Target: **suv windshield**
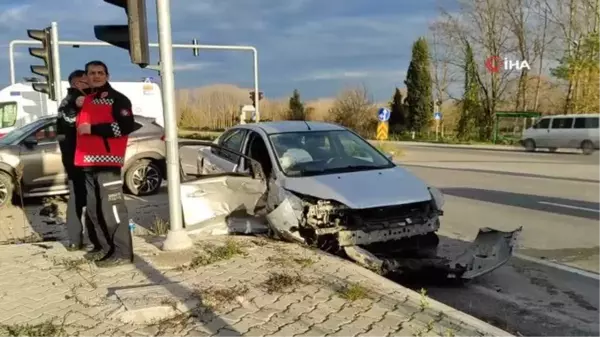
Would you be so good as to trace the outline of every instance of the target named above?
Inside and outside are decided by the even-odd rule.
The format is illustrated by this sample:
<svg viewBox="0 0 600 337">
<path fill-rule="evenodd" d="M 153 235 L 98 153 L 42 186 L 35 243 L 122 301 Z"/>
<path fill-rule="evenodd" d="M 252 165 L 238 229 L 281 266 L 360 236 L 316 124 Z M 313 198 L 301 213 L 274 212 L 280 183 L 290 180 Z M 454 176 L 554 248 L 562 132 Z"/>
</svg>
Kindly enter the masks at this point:
<svg viewBox="0 0 600 337">
<path fill-rule="evenodd" d="M 347 130 L 336 130 L 334 131 L 321 131 L 297 132 L 274 134 L 269 136 L 281 168 L 284 174 L 288 176 L 308 176 L 389 168 L 396 166 L 362 138 Z"/>
<path fill-rule="evenodd" d="M 25 135 L 30 133 L 41 126 L 40 122 L 34 122 L 15 129 L 11 131 L 5 135 L 0 139 L 0 145 L 10 145 L 21 139 Z"/>
</svg>

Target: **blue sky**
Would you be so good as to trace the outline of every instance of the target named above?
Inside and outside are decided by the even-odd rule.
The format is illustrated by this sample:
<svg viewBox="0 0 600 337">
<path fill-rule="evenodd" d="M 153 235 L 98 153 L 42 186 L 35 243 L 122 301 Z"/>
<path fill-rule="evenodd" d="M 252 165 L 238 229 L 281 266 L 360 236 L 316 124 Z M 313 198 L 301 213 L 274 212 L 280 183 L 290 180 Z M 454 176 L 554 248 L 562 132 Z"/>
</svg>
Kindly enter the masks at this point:
<svg viewBox="0 0 600 337">
<path fill-rule="evenodd" d="M 194 37 L 204 44 L 253 45 L 259 50 L 260 87 L 267 97 L 287 97 L 297 87 L 304 99 L 332 96 L 346 85 L 365 84 L 377 100 L 389 100 L 396 85 L 402 87 L 410 57 L 411 44 L 418 36 L 428 35 L 428 26 L 438 15 L 440 1 L 446 9 L 452 0 L 172 0 L 173 43 L 189 43 Z M 8 42 L 14 39 L 27 39 L 26 29 L 47 27 L 52 20 L 58 22 L 61 40 L 95 40 L 92 25 L 97 24 L 121 24 L 125 22 L 124 11 L 101 0 L 0 0 L 0 59 L 6 66 L 0 67 L 0 84 L 8 84 Z M 216 51 L 200 51 L 200 57 L 193 57 L 191 50 L 175 50 L 176 88 L 186 88 L 221 83 L 230 83 L 245 87 L 252 87 L 252 56 L 249 52 Z M 63 79 L 74 68 L 82 66 L 89 59 L 101 59 L 108 64 L 114 81 L 136 81 L 145 76 L 155 76 L 154 72 L 140 69 L 130 63 L 127 52 L 115 47 L 92 47 L 77 49 L 63 47 L 60 52 Z M 16 61 L 17 79 L 30 75 L 29 65 L 39 62 L 28 54 L 26 47 L 19 47 Z M 147 1 L 150 41 L 157 41 L 155 1 Z M 152 57 L 156 61 L 157 51 Z"/>
</svg>

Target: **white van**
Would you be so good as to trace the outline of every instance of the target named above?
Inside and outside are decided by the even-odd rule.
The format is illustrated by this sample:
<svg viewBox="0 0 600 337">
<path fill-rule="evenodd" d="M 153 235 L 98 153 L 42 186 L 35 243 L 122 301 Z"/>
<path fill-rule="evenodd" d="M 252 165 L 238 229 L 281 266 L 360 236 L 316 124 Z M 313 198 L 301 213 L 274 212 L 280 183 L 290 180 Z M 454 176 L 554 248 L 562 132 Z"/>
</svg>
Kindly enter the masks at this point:
<svg viewBox="0 0 600 337">
<path fill-rule="evenodd" d="M 569 115 L 560 115 L 546 116 L 541 118 L 531 127 L 524 131 L 521 139 L 521 143 L 528 152 L 534 151 L 538 148 L 547 148 L 549 151 L 553 152 L 560 148 L 581 149 L 584 154 L 590 154 L 599 148 L 599 114 L 571 114 Z"/>
<path fill-rule="evenodd" d="M 12 84 L 0 90 L 0 137 L 16 128 L 30 123 L 44 116 L 53 115 L 57 114 L 58 103 L 49 99 L 47 95 L 34 91 L 30 82 Z M 164 127 L 164 116 L 162 106 L 162 98 L 160 88 L 157 84 L 147 81 L 142 81 L 138 82 L 111 82 L 111 85 L 117 90 L 121 92 L 131 100 L 134 114 L 154 118 L 158 124 Z M 69 86 L 68 82 L 63 81 L 61 86 L 64 97 Z"/>
</svg>

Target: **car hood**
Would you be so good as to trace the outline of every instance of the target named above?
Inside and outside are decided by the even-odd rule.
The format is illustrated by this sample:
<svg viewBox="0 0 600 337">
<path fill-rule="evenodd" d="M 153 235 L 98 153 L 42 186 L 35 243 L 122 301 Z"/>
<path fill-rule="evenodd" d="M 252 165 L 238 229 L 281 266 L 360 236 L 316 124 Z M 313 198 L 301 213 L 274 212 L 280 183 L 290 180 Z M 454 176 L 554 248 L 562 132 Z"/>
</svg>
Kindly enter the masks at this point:
<svg viewBox="0 0 600 337">
<path fill-rule="evenodd" d="M 328 200 L 334 200 L 354 209 L 360 209 L 418 202 L 430 200 L 431 196 L 427 185 L 421 180 L 404 169 L 396 166 L 392 168 L 384 169 L 305 177 L 286 177 L 282 185 L 286 189 L 302 194 Z"/>
</svg>

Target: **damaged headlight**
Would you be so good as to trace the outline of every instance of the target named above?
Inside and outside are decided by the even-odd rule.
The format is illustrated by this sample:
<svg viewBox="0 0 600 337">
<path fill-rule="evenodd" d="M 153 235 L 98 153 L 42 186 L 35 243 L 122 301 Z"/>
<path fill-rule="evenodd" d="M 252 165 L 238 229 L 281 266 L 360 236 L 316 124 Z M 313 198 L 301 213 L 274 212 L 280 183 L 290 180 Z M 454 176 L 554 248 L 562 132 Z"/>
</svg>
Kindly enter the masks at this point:
<svg viewBox="0 0 600 337">
<path fill-rule="evenodd" d="M 434 202 L 438 210 L 442 210 L 443 207 L 445 202 L 443 194 L 440 190 L 434 187 L 428 187 L 429 191 Z"/>
</svg>

